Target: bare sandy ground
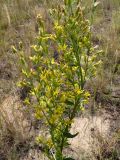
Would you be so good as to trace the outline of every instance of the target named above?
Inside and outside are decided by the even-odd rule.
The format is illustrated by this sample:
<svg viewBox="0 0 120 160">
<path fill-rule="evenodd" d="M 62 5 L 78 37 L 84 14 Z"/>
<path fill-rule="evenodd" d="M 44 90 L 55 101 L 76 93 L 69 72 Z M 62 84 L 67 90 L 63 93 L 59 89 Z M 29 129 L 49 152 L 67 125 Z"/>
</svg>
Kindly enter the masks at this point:
<svg viewBox="0 0 120 160">
<path fill-rule="evenodd" d="M 93 147 L 95 147 L 95 135 L 101 135 L 101 137 L 108 137 L 110 133 L 110 120 L 108 117 L 110 116 L 107 114 L 102 114 L 91 117 L 93 116 L 88 115 L 80 116 L 81 117 L 76 117 L 73 124 L 71 129 L 71 133 L 74 133 L 79 132 L 78 136 L 72 139 L 70 139 L 71 146 L 70 147 L 67 151 L 66 153 L 68 154 L 72 154 L 76 159 L 77 160 L 81 159 L 81 153 L 84 153 L 89 156 L 92 156 L 91 152 L 92 152 Z M 5 125 L 15 132 L 16 136 L 16 140 L 19 135 L 19 140 L 22 139 L 24 139 L 30 134 L 29 129 L 29 124 L 24 114 L 21 110 L 19 101 L 17 97 L 12 95 L 13 96 L 9 96 L 5 99 L 0 108 L 0 110 L 2 117 L 3 121 L 5 121 Z M 35 150 L 29 150 L 29 151 L 25 157 L 20 160 L 30 160 L 34 159 L 37 160 L 39 159 L 44 160 L 45 158 L 42 153 L 39 153 Z"/>
</svg>

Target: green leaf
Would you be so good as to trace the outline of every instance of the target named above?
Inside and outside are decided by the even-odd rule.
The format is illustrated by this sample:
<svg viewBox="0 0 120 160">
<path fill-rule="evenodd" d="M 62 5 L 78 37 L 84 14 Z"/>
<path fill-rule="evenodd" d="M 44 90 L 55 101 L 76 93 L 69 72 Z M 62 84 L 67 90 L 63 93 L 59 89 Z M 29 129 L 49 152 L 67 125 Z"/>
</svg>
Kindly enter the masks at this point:
<svg viewBox="0 0 120 160">
<path fill-rule="evenodd" d="M 72 138 L 76 137 L 79 133 L 78 131 L 76 134 L 72 134 L 68 132 L 67 133 L 66 132 L 64 136 L 68 138 Z"/>
<path fill-rule="evenodd" d="M 64 142 L 64 146 L 65 148 L 69 146 L 70 146 L 70 142 L 69 144 L 66 140 L 66 142 Z"/>
<path fill-rule="evenodd" d="M 68 105 L 72 105 L 70 106 L 74 105 L 74 102 L 70 100 L 66 100 L 65 103 Z"/>
<path fill-rule="evenodd" d="M 66 158 L 66 157 L 62 159 L 64 160 L 76 160 L 70 157 Z"/>
<path fill-rule="evenodd" d="M 68 1 L 68 5 L 71 6 L 71 2 L 73 1 L 69 0 Z"/>
</svg>

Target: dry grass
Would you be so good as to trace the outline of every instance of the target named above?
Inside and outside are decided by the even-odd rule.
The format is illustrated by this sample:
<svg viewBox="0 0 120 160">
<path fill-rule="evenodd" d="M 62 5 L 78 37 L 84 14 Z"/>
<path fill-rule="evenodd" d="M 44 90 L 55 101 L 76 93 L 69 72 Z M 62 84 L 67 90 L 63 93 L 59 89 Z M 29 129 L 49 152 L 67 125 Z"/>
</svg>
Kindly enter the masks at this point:
<svg viewBox="0 0 120 160">
<path fill-rule="evenodd" d="M 46 20 L 49 29 L 50 28 L 49 17 L 47 17 L 47 10 L 44 9 L 45 5 L 42 0 L 0 0 L 0 104 L 1 102 L 0 111 L 0 160 L 15 160 L 19 159 L 21 153 L 20 150 L 25 153 L 24 149 L 29 149 L 27 141 L 29 141 L 30 136 L 26 130 L 29 128 L 30 123 L 27 122 L 26 117 L 26 113 L 18 109 L 19 104 L 15 105 L 13 104 L 19 103 L 15 96 L 11 96 L 11 92 L 14 88 L 16 82 L 19 78 L 20 74 L 18 70 L 18 66 L 16 56 L 12 54 L 11 49 L 11 45 L 16 45 L 17 47 L 19 41 L 22 41 L 25 48 L 27 54 L 31 54 L 30 45 L 34 42 L 38 29 L 36 23 L 36 16 L 39 12 L 43 15 Z M 100 58 L 102 59 L 103 63 L 102 67 L 98 71 L 98 75 L 96 79 L 94 79 L 92 83 L 90 81 L 90 85 L 94 93 L 94 97 L 100 105 L 104 101 L 108 102 L 109 98 L 111 100 L 118 101 L 119 105 L 119 92 L 120 88 L 119 87 L 120 81 L 119 77 L 120 69 L 120 20 L 120 0 L 100 0 L 101 3 L 98 7 L 96 11 L 94 16 L 93 29 L 93 43 L 100 46 L 105 52 Z M 95 160 L 99 159 L 104 160 L 105 159 L 104 155 L 108 155 L 109 151 L 111 155 L 115 153 L 116 145 L 117 146 L 120 133 L 119 132 L 111 137 L 111 141 L 108 139 L 104 139 L 98 132 L 95 138 L 97 143 L 98 151 L 94 149 Z M 92 0 L 83 1 L 84 5 L 88 7 L 88 12 L 90 7 Z M 106 160 L 114 160 L 112 156 Z M 48 5 L 47 7 L 51 5 L 50 1 L 48 1 Z M 53 3 L 58 3 L 57 0 L 54 0 Z M 98 103 L 95 108 L 98 109 Z M 88 18 L 90 14 L 87 13 Z M 30 158 L 25 158 L 28 160 Z M 26 123 L 28 126 L 27 128 Z M 115 103 L 112 104 L 115 105 Z"/>
<path fill-rule="evenodd" d="M 95 159 L 100 160 L 119 160 L 120 152 L 120 130 L 116 131 L 114 134 L 107 136 L 109 137 L 103 137 L 98 130 L 95 134 L 94 132 L 94 143 L 92 147 L 92 151 L 93 155 L 95 158 Z"/>
<path fill-rule="evenodd" d="M 11 48 L 11 44 L 12 45 L 18 46 L 19 41 L 22 41 L 24 46 L 25 46 L 26 52 L 28 55 L 30 52 L 30 45 L 34 43 L 34 38 L 36 35 L 36 17 L 38 13 L 43 12 L 43 8 L 41 11 L 41 5 L 40 0 L 25 0 L 27 1 L 22 0 L 18 0 L 4 1 L 0 0 L 0 78 L 0 103 L 3 99 L 5 94 L 11 91 L 11 90 L 15 85 L 15 83 L 19 76 L 20 76 L 17 68 L 19 67 L 17 64 L 17 60 L 16 56 L 12 54 Z"/>
<path fill-rule="evenodd" d="M 14 155 L 16 159 L 17 159 L 19 155 L 19 147 L 20 145 L 25 147 L 27 141 L 31 138 L 31 134 L 29 133 L 30 127 L 30 123 L 27 118 L 27 114 L 21 107 L 19 99 L 16 95 L 10 95 L 12 96 L 8 96 L 0 106 L 0 127 L 0 157 L 4 157 L 2 158 L 5 159 L 12 160 Z"/>
</svg>

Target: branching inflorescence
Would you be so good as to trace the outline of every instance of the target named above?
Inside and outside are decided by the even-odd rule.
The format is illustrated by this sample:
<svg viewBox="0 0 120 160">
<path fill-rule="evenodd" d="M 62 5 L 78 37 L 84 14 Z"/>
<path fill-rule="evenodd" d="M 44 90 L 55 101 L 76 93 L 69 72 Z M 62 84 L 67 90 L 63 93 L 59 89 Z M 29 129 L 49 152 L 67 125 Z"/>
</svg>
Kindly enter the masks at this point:
<svg viewBox="0 0 120 160">
<path fill-rule="evenodd" d="M 52 18 L 53 27 L 51 33 L 48 33 L 45 27 L 45 23 L 40 15 L 38 15 L 37 20 L 39 24 L 39 34 L 37 38 L 37 43 L 32 46 L 33 52 L 31 56 L 26 60 L 22 49 L 18 51 L 21 62 L 23 64 L 22 69 L 23 78 L 19 85 L 24 86 L 30 86 L 29 97 L 26 98 L 25 102 L 33 108 L 36 118 L 42 120 L 46 127 L 48 132 L 48 136 L 40 135 L 37 139 L 38 143 L 41 143 L 47 156 L 51 160 L 70 160 L 70 158 L 65 157 L 63 154 L 63 149 L 69 145 L 68 140 L 70 138 L 74 138 L 78 133 L 74 134 L 74 135 L 70 133 L 70 129 L 74 119 L 77 113 L 84 110 L 84 105 L 88 103 L 88 101 L 90 94 L 84 90 L 84 86 L 87 80 L 95 75 L 96 67 L 98 60 L 96 63 L 96 59 L 98 52 L 93 45 L 91 39 L 91 32 L 90 25 L 89 21 L 85 19 L 79 0 L 64 0 L 64 2 L 55 9 L 50 10 L 50 14 Z M 54 45 L 57 53 L 57 58 L 55 57 L 54 50 Z"/>
</svg>

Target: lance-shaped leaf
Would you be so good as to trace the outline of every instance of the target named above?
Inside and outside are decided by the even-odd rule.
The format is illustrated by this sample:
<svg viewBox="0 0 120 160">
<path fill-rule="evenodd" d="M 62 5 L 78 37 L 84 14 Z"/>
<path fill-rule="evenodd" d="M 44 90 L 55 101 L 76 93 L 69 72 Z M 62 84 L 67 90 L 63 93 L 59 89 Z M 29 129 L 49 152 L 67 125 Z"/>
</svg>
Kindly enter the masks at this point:
<svg viewBox="0 0 120 160">
<path fill-rule="evenodd" d="M 62 159 L 64 160 L 76 160 L 70 157 L 66 158 L 66 157 Z"/>
<path fill-rule="evenodd" d="M 76 137 L 79 133 L 78 131 L 76 134 L 72 134 L 68 132 L 65 132 L 64 136 L 68 138 L 72 138 Z"/>
<path fill-rule="evenodd" d="M 64 102 L 68 105 L 73 106 L 74 105 L 74 101 L 72 100 L 68 100 L 68 99 Z"/>
</svg>

